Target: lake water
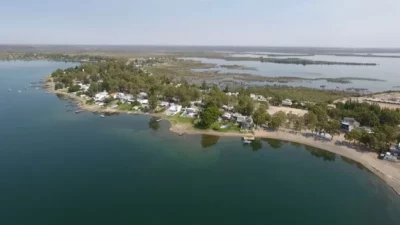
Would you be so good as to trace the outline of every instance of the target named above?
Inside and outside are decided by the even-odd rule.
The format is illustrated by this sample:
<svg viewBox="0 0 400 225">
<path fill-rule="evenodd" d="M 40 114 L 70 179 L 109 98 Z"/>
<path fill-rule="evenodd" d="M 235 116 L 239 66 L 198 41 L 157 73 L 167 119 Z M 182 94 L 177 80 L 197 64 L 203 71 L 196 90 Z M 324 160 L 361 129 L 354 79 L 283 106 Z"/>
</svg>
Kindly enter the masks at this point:
<svg viewBox="0 0 400 225">
<path fill-rule="evenodd" d="M 207 69 L 194 69 L 194 71 L 202 72 L 203 71 L 218 71 L 222 73 L 244 73 L 269 77 L 286 77 L 321 78 L 356 77 L 363 78 L 369 78 L 385 80 L 385 82 L 369 81 L 354 80 L 349 84 L 330 83 L 325 81 L 315 81 L 291 82 L 286 85 L 318 88 L 322 85 L 326 85 L 326 88 L 335 89 L 338 87 L 341 89 L 354 88 L 368 88 L 370 91 L 375 92 L 390 90 L 398 90 L 395 86 L 400 86 L 400 58 L 359 57 L 355 57 L 324 55 L 317 55 L 313 56 L 300 56 L 294 58 L 301 58 L 315 60 L 343 62 L 377 63 L 377 66 L 359 66 L 337 65 L 301 65 L 287 64 L 263 63 L 256 61 L 228 61 L 220 59 L 200 58 L 187 58 L 207 63 L 217 64 L 217 68 Z M 257 69 L 255 70 L 237 70 L 218 67 L 221 65 L 240 65 Z M 240 57 L 260 57 L 260 53 L 254 54 L 233 54 L 233 56 Z M 280 57 L 273 58 L 290 58 L 286 56 Z"/>
<path fill-rule="evenodd" d="M 38 61 L 34 62 L 0 62 L 0 225 L 79 225 L 172 224 L 176 225 L 203 224 L 274 224 L 335 225 L 339 224 L 364 225 L 386 225 L 399 224 L 400 197 L 376 176 L 355 163 L 328 152 L 300 145 L 271 140 L 264 140 L 251 146 L 243 146 L 238 138 L 224 138 L 197 135 L 181 137 L 168 131 L 168 122 L 149 123 L 150 118 L 145 116 L 120 115 L 102 118 L 92 113 L 75 114 L 68 101 L 39 89 L 29 88 L 29 83 L 41 80 L 54 69 L 72 64 Z"/>
</svg>

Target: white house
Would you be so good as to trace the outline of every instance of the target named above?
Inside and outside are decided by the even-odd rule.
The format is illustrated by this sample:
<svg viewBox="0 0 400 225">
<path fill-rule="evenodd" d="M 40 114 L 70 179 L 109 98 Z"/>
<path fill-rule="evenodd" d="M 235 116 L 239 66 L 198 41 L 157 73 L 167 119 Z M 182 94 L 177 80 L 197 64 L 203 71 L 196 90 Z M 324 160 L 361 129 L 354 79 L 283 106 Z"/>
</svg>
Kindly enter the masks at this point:
<svg viewBox="0 0 400 225">
<path fill-rule="evenodd" d="M 148 94 L 144 92 L 140 92 L 137 96 L 138 99 L 146 99 L 148 96 Z"/>
<path fill-rule="evenodd" d="M 231 111 L 235 108 L 232 106 L 223 105 L 222 108 L 223 110 L 227 111 Z"/>
<path fill-rule="evenodd" d="M 181 116 L 182 117 L 188 117 L 192 118 L 196 117 L 198 113 L 196 112 L 199 111 L 195 108 L 186 108 L 185 107 L 184 112 Z"/>
<path fill-rule="evenodd" d="M 260 95 L 250 94 L 250 98 L 251 98 L 255 101 L 263 102 L 267 102 L 267 100 L 264 96 Z"/>
<path fill-rule="evenodd" d="M 240 124 L 241 123 L 245 122 L 247 118 L 246 116 L 238 116 L 236 120 L 236 122 Z"/>
<path fill-rule="evenodd" d="M 168 107 L 169 106 L 169 102 L 161 101 L 159 104 L 160 107 Z"/>
<path fill-rule="evenodd" d="M 146 99 L 139 99 L 138 101 L 141 105 L 145 105 L 149 104 L 149 101 Z"/>
<path fill-rule="evenodd" d="M 237 92 L 233 93 L 231 92 L 227 92 L 226 95 L 231 96 L 237 96 L 240 94 Z"/>
<path fill-rule="evenodd" d="M 232 116 L 230 113 L 226 112 L 222 115 L 223 120 L 224 119 L 230 120 Z"/>
<path fill-rule="evenodd" d="M 174 104 L 169 107 L 171 108 L 168 108 L 165 112 L 165 114 L 169 116 L 173 116 L 180 112 L 182 110 L 182 106 L 180 105 L 176 105 Z"/>
<path fill-rule="evenodd" d="M 113 96 L 114 99 L 120 99 L 125 97 L 125 94 L 121 92 L 117 92 L 119 93 L 115 93 Z"/>
<path fill-rule="evenodd" d="M 291 106 L 293 104 L 291 100 L 289 99 L 286 99 L 282 100 L 282 105 L 289 106 Z"/>
<path fill-rule="evenodd" d="M 88 90 L 90 86 L 90 84 L 86 85 L 81 83 L 82 82 L 78 82 L 77 85 L 81 88 L 79 89 L 85 92 L 88 91 Z"/>
<path fill-rule="evenodd" d="M 345 131 L 349 132 L 355 128 L 358 128 L 360 125 L 360 123 L 353 118 L 351 118 L 345 117 L 341 122 L 341 129 L 345 130 Z"/>
<path fill-rule="evenodd" d="M 94 98 L 95 101 L 100 101 L 100 102 L 105 100 L 105 99 L 109 97 L 109 95 L 106 91 L 102 91 L 104 92 L 97 93 Z"/>
</svg>

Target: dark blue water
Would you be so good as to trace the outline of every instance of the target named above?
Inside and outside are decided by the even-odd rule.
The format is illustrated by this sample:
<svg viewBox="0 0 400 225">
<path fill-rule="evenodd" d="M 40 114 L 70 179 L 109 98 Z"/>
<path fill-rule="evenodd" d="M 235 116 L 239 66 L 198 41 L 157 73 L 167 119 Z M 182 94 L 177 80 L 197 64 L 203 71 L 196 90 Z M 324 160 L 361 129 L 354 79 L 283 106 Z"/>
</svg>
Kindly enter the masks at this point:
<svg viewBox="0 0 400 225">
<path fill-rule="evenodd" d="M 163 121 L 158 124 L 145 116 L 120 115 L 102 118 L 92 113 L 75 114 L 68 101 L 39 89 L 29 88 L 29 83 L 38 81 L 57 67 L 65 67 L 72 64 L 39 62 L 0 62 L 0 225 L 47 225 L 172 224 L 176 225 L 205 224 L 306 224 L 349 224 L 354 225 L 399 224 L 400 197 L 377 177 L 353 162 L 325 151 L 299 145 L 270 140 L 264 140 L 251 146 L 243 146 L 237 138 L 220 138 L 212 136 L 178 136 L 169 132 L 167 122 Z M 23 90 L 26 84 L 29 90 Z"/>
</svg>

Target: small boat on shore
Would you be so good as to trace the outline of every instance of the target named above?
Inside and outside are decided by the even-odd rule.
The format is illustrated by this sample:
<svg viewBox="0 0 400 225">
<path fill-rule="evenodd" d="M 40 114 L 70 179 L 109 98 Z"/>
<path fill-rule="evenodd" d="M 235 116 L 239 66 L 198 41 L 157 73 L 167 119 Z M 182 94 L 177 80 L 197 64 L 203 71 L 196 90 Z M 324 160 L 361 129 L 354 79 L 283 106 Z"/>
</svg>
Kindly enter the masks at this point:
<svg viewBox="0 0 400 225">
<path fill-rule="evenodd" d="M 156 122 L 159 122 L 163 119 L 157 119 Z"/>
<path fill-rule="evenodd" d="M 245 144 L 249 144 L 256 139 L 255 138 L 254 136 L 244 136 L 243 139 L 243 143 Z"/>
<path fill-rule="evenodd" d="M 101 114 L 103 115 L 100 115 L 101 118 L 105 118 L 105 115 Z"/>
</svg>

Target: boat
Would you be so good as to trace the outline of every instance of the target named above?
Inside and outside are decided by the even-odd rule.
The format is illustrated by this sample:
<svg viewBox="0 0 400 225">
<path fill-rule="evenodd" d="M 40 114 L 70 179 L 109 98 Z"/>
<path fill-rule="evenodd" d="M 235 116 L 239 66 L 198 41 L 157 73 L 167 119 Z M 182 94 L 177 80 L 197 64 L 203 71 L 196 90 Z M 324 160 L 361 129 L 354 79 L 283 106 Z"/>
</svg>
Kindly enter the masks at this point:
<svg viewBox="0 0 400 225">
<path fill-rule="evenodd" d="M 103 115 L 100 115 L 101 118 L 105 118 L 105 115 L 101 114 Z"/>
<path fill-rule="evenodd" d="M 243 140 L 243 143 L 246 144 L 251 144 L 251 140 L 245 140 L 247 139 Z"/>
<path fill-rule="evenodd" d="M 163 119 L 157 119 L 156 122 L 159 122 Z"/>
<path fill-rule="evenodd" d="M 12 91 L 11 87 L 10 89 L 9 87 L 8 91 Z"/>
<path fill-rule="evenodd" d="M 76 114 L 78 114 L 82 112 L 84 110 L 79 110 L 75 111 Z"/>
<path fill-rule="evenodd" d="M 253 136 L 244 136 L 243 139 L 243 143 L 246 144 L 250 144 L 254 139 L 255 141 L 255 137 Z"/>
<path fill-rule="evenodd" d="M 37 90 L 40 88 L 36 87 L 36 91 Z"/>
<path fill-rule="evenodd" d="M 18 90 L 19 93 L 21 93 L 21 90 Z"/>
<path fill-rule="evenodd" d="M 243 140 L 248 140 L 252 141 L 256 139 L 255 138 L 254 136 L 245 136 L 244 135 Z"/>
</svg>

